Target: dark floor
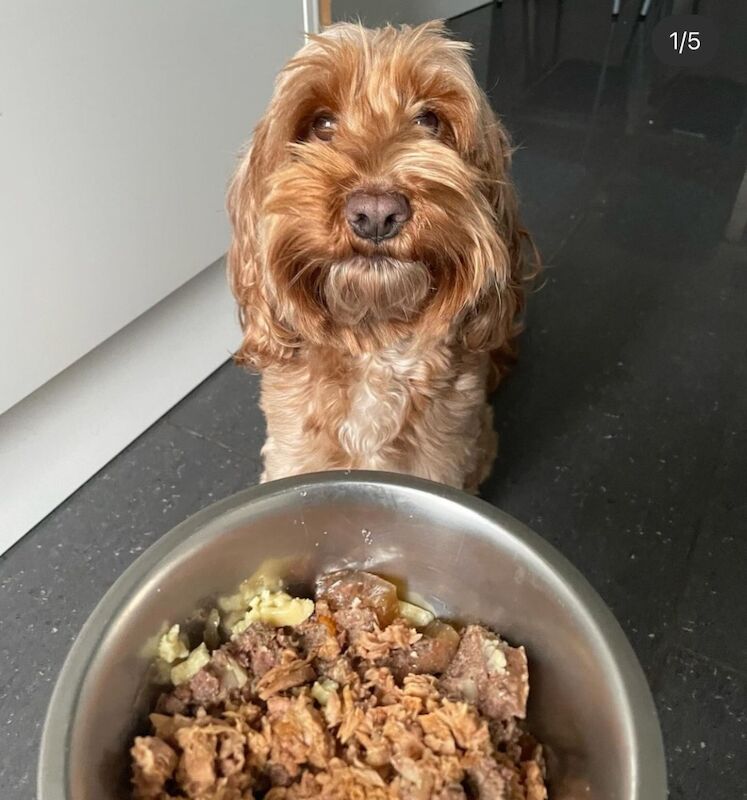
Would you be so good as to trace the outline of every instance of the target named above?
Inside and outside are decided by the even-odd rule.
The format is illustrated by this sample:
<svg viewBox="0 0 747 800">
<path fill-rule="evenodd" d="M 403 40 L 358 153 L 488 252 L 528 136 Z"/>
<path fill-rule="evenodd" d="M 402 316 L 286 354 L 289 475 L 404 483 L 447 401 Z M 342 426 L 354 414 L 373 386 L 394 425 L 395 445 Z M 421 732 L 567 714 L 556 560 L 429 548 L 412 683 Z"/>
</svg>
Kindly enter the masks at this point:
<svg viewBox="0 0 747 800">
<path fill-rule="evenodd" d="M 502 455 L 483 495 L 538 530 L 577 565 L 611 606 L 634 644 L 654 689 L 668 750 L 672 799 L 731 800 L 747 797 L 747 468 L 747 244 L 735 200 L 747 166 L 747 8 L 744 4 L 702 0 L 699 12 L 714 19 L 721 32 L 720 53 L 708 67 L 682 71 L 662 66 L 650 55 L 650 33 L 658 12 L 643 25 L 634 24 L 637 0 L 624 3 L 624 16 L 613 26 L 602 0 L 529 2 L 506 0 L 502 9 L 485 8 L 452 22 L 454 31 L 476 43 L 476 69 L 519 144 L 514 166 L 526 217 L 548 263 L 544 288 L 533 296 L 520 366 L 495 400 Z M 36 749 L 43 715 L 58 668 L 77 631 L 111 582 L 155 539 L 196 510 L 257 480 L 263 424 L 257 408 L 257 380 L 226 364 L 0 559 L 2 679 L 0 690 L 0 798 L 22 800 L 34 797 Z"/>
</svg>

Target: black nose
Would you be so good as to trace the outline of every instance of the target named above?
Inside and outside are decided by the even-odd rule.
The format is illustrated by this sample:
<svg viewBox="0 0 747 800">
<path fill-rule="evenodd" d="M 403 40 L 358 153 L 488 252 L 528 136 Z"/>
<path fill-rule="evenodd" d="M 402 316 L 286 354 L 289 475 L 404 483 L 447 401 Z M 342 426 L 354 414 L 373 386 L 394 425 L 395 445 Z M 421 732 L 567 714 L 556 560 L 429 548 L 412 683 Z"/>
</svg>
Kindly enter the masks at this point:
<svg viewBox="0 0 747 800">
<path fill-rule="evenodd" d="M 348 223 L 355 234 L 361 238 L 371 240 L 377 243 L 396 236 L 404 224 L 410 217 L 410 207 L 407 198 L 399 193 L 374 193 L 363 191 L 356 191 L 349 196 L 345 208 L 345 213 Z"/>
</svg>

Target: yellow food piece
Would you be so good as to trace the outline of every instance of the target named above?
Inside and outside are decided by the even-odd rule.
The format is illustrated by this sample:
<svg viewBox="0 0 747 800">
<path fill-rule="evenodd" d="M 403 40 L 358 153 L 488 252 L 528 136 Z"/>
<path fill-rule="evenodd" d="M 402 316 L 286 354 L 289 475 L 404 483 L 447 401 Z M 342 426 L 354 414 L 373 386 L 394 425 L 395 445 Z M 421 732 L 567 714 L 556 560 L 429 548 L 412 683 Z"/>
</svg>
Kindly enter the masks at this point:
<svg viewBox="0 0 747 800">
<path fill-rule="evenodd" d="M 218 598 L 218 607 L 225 612 L 244 612 L 249 608 L 250 602 L 265 589 L 273 592 L 282 590 L 283 586 L 280 576 L 283 560 L 272 559 L 265 562 L 255 574 L 241 583 L 237 592 L 231 595 Z"/>
<path fill-rule="evenodd" d="M 298 625 L 308 618 L 314 612 L 314 603 L 311 599 L 295 598 L 282 591 L 272 591 L 265 589 L 249 601 L 249 609 L 244 615 L 231 629 L 234 634 L 240 633 L 255 622 L 262 622 L 274 627 L 291 626 Z"/>
<path fill-rule="evenodd" d="M 210 662 L 210 654 L 205 644 L 203 643 L 189 654 L 186 660 L 173 667 L 170 674 L 172 683 L 176 686 L 188 681 Z"/>
<path fill-rule="evenodd" d="M 435 620 L 435 615 L 426 609 L 408 602 L 400 600 L 398 604 L 400 616 L 410 625 L 417 628 L 425 627 Z"/>
<path fill-rule="evenodd" d="M 161 659 L 169 664 L 185 658 L 189 655 L 189 651 L 180 636 L 180 626 L 175 623 L 166 633 L 162 635 L 158 643 L 158 655 Z"/>
<path fill-rule="evenodd" d="M 326 706 L 330 696 L 338 691 L 339 685 L 335 680 L 324 678 L 323 679 L 314 683 L 311 690 L 311 695 L 322 707 Z"/>
</svg>

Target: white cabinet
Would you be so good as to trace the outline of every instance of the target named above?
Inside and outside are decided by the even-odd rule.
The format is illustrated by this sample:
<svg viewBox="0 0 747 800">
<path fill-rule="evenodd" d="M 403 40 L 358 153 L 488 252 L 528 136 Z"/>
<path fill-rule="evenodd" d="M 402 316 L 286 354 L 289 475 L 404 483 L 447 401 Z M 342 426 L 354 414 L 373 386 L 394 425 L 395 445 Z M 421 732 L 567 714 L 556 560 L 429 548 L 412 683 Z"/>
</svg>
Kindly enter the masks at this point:
<svg viewBox="0 0 747 800">
<path fill-rule="evenodd" d="M 129 0 L 0 0 L 0 553 L 14 542 L 225 360 L 240 339 L 234 304 L 217 260 L 226 251 L 230 233 L 224 207 L 225 190 L 238 153 L 265 108 L 277 70 L 303 42 L 304 21 L 313 18 L 314 0 Z"/>
<path fill-rule="evenodd" d="M 0 414 L 207 267 L 225 251 L 229 234 L 223 205 L 225 189 L 239 146 L 247 139 L 269 96 L 276 71 L 303 41 L 302 1 L 256 2 L 245 0 L 136 0 L 127 3 L 110 0 L 5 0 L 0 7 L 0 365 Z"/>
</svg>

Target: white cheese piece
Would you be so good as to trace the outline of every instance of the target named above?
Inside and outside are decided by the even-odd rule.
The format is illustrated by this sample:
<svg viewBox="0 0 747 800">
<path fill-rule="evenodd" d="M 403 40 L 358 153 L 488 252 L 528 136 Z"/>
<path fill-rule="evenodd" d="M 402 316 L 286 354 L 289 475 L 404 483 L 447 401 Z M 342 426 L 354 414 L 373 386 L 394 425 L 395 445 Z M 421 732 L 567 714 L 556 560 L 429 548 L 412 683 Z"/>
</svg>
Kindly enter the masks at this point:
<svg viewBox="0 0 747 800">
<path fill-rule="evenodd" d="M 413 627 L 420 628 L 425 627 L 432 622 L 435 618 L 434 614 L 429 611 L 414 604 L 400 600 L 398 604 L 399 606 L 399 614 L 407 623 Z"/>
<path fill-rule="evenodd" d="M 160 638 L 157 651 L 159 657 L 169 664 L 187 657 L 189 652 L 180 635 L 180 626 L 176 623 L 164 634 Z"/>
<path fill-rule="evenodd" d="M 186 660 L 178 664 L 171 669 L 171 681 L 176 686 L 187 682 L 199 672 L 203 667 L 209 663 L 211 657 L 206 645 L 203 643 L 190 653 Z"/>
<path fill-rule="evenodd" d="M 311 599 L 295 598 L 282 591 L 272 591 L 264 589 L 249 602 L 249 609 L 239 621 L 233 625 L 232 630 L 233 634 L 240 633 L 255 622 L 262 622 L 274 627 L 295 626 L 300 624 L 311 616 L 314 610 L 314 603 Z"/>
</svg>

